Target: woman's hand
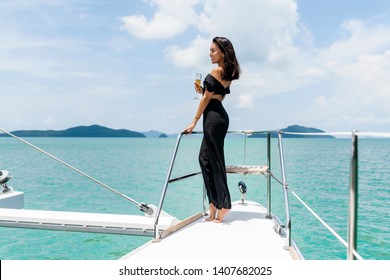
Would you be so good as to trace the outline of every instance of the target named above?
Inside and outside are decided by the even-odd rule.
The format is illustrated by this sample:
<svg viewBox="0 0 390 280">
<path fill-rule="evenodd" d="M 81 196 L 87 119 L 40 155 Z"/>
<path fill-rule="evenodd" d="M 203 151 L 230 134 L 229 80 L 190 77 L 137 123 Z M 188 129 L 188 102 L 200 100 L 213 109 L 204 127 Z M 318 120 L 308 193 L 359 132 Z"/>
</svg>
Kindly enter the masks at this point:
<svg viewBox="0 0 390 280">
<path fill-rule="evenodd" d="M 204 93 L 203 92 L 203 89 L 199 84 L 195 83 L 194 82 L 194 87 L 196 92 L 200 94 Z"/>
<path fill-rule="evenodd" d="M 183 131 L 185 134 L 191 134 L 194 129 L 196 125 L 196 121 L 194 120 L 190 125 L 186 127 Z"/>
<path fill-rule="evenodd" d="M 210 100 L 213 93 L 206 90 L 201 99 L 199 103 L 197 111 L 193 120 L 191 124 L 184 129 L 183 132 L 186 134 L 191 134 L 193 131 L 198 121 L 201 117 Z M 202 87 L 199 86 L 200 90 L 203 90 Z"/>
</svg>

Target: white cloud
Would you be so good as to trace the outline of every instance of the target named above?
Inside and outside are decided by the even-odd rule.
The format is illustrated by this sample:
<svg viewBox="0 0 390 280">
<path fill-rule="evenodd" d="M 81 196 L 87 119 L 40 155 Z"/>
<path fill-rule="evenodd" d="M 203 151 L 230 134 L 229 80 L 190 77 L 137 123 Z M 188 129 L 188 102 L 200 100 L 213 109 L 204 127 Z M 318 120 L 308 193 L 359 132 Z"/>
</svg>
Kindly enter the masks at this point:
<svg viewBox="0 0 390 280">
<path fill-rule="evenodd" d="M 327 96 L 316 100 L 312 111 L 317 111 L 322 110 L 321 117 L 334 123 L 355 125 L 354 127 L 368 126 L 370 123 L 375 124 L 385 123 L 390 117 L 390 27 L 381 25 L 369 26 L 364 22 L 355 20 L 346 22 L 341 26 L 350 34 L 344 38 L 318 54 L 316 60 L 317 67 L 322 69 L 326 74 L 321 81 L 328 83 L 331 90 L 323 93 Z M 326 100 L 326 105 L 325 107 L 322 101 Z"/>
<path fill-rule="evenodd" d="M 198 69 L 207 65 L 209 66 L 209 57 L 207 56 L 208 50 L 211 44 L 210 40 L 198 36 L 195 40 L 193 40 L 188 48 L 181 48 L 176 45 L 167 47 L 165 50 L 166 59 L 169 63 L 182 68 L 191 68 Z"/>
<path fill-rule="evenodd" d="M 253 98 L 250 94 L 244 93 L 245 94 L 240 94 L 238 97 L 238 102 L 237 107 L 242 108 L 248 108 L 253 107 Z"/>
<path fill-rule="evenodd" d="M 152 0 L 148 1 L 151 6 L 156 6 L 157 10 L 152 19 L 148 20 L 144 15 L 135 15 L 125 16 L 120 18 L 123 22 L 123 28 L 136 37 L 144 39 L 166 39 L 171 38 L 185 31 L 188 26 L 195 24 L 197 18 L 195 12 L 194 7 L 201 0 L 188 0 L 184 1 L 180 0 Z"/>
<path fill-rule="evenodd" d="M 241 62 L 248 63 L 267 60 L 276 63 L 281 63 L 286 60 L 290 60 L 290 56 L 295 53 L 296 49 L 293 44 L 294 36 L 300 31 L 296 24 L 299 20 L 296 2 L 292 0 L 246 0 L 244 5 L 241 1 L 229 0 L 199 0 L 185 1 L 149 0 L 149 4 L 156 7 L 156 11 L 150 19 L 141 14 L 122 17 L 123 28 L 136 37 L 144 39 L 164 39 L 171 38 L 183 32 L 190 26 L 196 27 L 200 34 L 186 47 L 171 46 L 167 54 L 172 60 L 173 64 L 178 65 L 176 56 L 172 56 L 172 51 L 182 52 L 185 57 L 192 56 L 194 66 L 198 66 L 197 61 L 201 60 L 208 49 L 208 43 L 206 51 L 204 41 L 209 41 L 216 36 L 225 36 L 231 39 L 237 50 Z M 188 68 L 188 62 L 182 64 Z M 200 2 L 204 6 L 197 6 Z M 200 11 L 195 9 L 201 7 Z"/>
<path fill-rule="evenodd" d="M 369 54 L 382 53 L 389 50 L 390 46 L 390 26 L 378 25 L 371 26 L 362 21 L 354 20 L 349 20 L 344 22 L 341 26 L 345 33 L 344 38 L 335 42 L 329 47 L 322 51 L 319 56 L 323 63 L 327 62 L 331 66 L 335 63 L 340 63 L 353 62 L 362 55 Z"/>
<path fill-rule="evenodd" d="M 327 99 L 323 96 L 319 96 L 319 97 L 315 99 L 314 104 L 319 107 L 325 107 L 328 103 Z"/>
<path fill-rule="evenodd" d="M 229 38 L 235 47 L 238 56 L 241 63 L 248 63 L 270 61 L 277 63 L 284 60 L 289 60 L 289 56 L 296 51 L 293 45 L 293 37 L 298 31 L 296 25 L 298 18 L 295 1 L 289 0 L 268 0 L 264 1 L 250 0 L 245 1 L 245 6 L 241 1 L 225 0 L 211 0 L 204 2 L 203 10 L 199 13 L 199 20 L 197 26 L 202 38 L 210 42 L 213 37 L 218 36 L 224 36 Z M 200 40 L 198 38 L 191 43 L 192 47 L 189 51 L 195 48 L 204 48 L 203 44 L 197 44 Z M 203 49 L 203 56 L 205 52 Z"/>
</svg>

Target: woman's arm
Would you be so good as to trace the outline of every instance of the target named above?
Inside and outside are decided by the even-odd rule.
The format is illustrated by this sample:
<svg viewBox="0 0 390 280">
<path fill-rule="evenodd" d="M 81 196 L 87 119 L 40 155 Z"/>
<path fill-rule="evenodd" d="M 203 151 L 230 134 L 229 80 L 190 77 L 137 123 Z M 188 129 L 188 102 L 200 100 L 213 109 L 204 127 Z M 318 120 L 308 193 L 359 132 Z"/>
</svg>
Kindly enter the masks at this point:
<svg viewBox="0 0 390 280">
<path fill-rule="evenodd" d="M 199 104 L 194 118 L 191 124 L 184 129 L 184 133 L 191 134 L 194 129 L 195 128 L 198 121 L 202 115 L 210 100 L 212 98 L 213 92 L 210 92 L 206 89 L 204 92 Z M 211 75 L 214 76 L 216 79 L 221 80 L 222 78 L 222 69 L 221 67 L 217 67 L 213 69 L 212 68 Z M 196 90 L 200 90 L 198 89 L 196 88 Z"/>
<path fill-rule="evenodd" d="M 184 130 L 185 133 L 190 134 L 191 134 L 194 129 L 195 128 L 198 121 L 202 115 L 210 100 L 213 94 L 213 92 L 210 92 L 206 90 L 205 91 L 200 101 L 194 118 L 191 124 L 187 126 Z"/>
</svg>

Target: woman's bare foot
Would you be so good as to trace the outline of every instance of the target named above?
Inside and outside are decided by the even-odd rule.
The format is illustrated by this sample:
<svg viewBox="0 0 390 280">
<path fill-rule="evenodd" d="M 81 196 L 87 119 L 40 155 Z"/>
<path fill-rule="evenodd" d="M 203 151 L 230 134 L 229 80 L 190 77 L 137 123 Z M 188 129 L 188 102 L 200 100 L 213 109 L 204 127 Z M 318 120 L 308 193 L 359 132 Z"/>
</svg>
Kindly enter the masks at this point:
<svg viewBox="0 0 390 280">
<path fill-rule="evenodd" d="M 210 216 L 204 220 L 207 221 L 213 221 L 215 219 L 217 211 L 217 209 L 211 202 L 210 204 Z"/>
<path fill-rule="evenodd" d="M 222 223 L 224 218 L 230 211 L 230 209 L 228 209 L 222 208 L 222 209 L 218 211 L 218 213 L 217 218 L 213 220 L 213 222 L 218 223 Z"/>
</svg>

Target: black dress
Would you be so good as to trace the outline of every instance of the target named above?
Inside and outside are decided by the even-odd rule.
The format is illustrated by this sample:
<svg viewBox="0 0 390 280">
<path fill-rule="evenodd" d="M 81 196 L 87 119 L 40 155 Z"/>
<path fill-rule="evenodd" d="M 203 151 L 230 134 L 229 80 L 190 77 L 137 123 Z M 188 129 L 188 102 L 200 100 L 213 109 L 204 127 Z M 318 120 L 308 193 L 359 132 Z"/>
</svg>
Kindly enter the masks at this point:
<svg viewBox="0 0 390 280">
<path fill-rule="evenodd" d="M 203 116 L 203 131 L 204 133 L 199 155 L 199 161 L 209 201 L 211 203 L 219 210 L 223 208 L 227 209 L 231 209 L 231 199 L 228 187 L 224 154 L 224 140 L 228 130 L 229 122 L 229 117 L 222 104 L 222 102 L 216 99 L 211 99 L 204 111 Z M 225 96 L 223 95 L 230 93 L 229 88 L 224 88 L 222 84 L 210 74 L 205 77 L 203 85 L 204 90 Z"/>
</svg>

